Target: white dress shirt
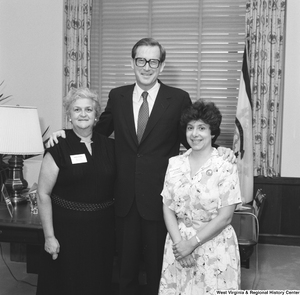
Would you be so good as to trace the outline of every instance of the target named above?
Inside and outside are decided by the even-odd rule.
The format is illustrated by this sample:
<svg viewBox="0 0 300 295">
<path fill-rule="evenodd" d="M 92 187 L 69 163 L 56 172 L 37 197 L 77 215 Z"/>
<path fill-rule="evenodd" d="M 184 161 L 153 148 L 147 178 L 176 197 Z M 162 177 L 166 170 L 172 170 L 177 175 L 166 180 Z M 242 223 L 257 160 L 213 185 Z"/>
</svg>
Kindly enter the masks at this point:
<svg viewBox="0 0 300 295">
<path fill-rule="evenodd" d="M 142 94 L 145 91 L 139 87 L 136 82 L 133 93 L 133 107 L 134 119 L 136 131 L 137 131 L 137 127 L 138 115 L 140 107 L 143 101 Z M 149 118 L 157 96 L 160 86 L 160 84 L 157 80 L 156 83 L 152 88 L 147 91 L 148 93 L 147 102 L 148 100 L 149 110 Z"/>
</svg>

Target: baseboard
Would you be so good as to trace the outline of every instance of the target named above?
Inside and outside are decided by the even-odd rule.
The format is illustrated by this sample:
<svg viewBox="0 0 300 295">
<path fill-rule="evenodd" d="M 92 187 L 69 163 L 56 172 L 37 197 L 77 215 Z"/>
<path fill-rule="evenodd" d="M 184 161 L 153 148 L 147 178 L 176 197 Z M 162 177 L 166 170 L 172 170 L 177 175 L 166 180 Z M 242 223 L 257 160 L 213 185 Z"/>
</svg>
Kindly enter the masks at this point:
<svg viewBox="0 0 300 295">
<path fill-rule="evenodd" d="M 266 244 L 282 245 L 293 246 L 300 246 L 300 236 L 284 235 L 280 235 L 264 234 L 260 234 L 259 237 L 259 243 Z"/>
</svg>

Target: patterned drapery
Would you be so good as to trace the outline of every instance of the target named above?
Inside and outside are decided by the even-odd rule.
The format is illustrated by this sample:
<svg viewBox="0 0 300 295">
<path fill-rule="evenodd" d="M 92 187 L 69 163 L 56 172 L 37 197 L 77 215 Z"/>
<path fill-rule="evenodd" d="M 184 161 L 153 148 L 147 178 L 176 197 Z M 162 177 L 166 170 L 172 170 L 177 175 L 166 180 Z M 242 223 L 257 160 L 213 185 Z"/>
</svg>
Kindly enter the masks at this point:
<svg viewBox="0 0 300 295">
<path fill-rule="evenodd" d="M 246 37 L 250 41 L 249 52 L 249 59 L 250 77 L 253 107 L 253 131 L 254 145 L 253 149 L 254 155 L 254 176 L 262 176 L 269 177 L 278 176 L 279 172 L 279 168 L 275 165 L 276 153 L 277 149 L 275 144 L 279 135 L 278 130 L 279 109 L 282 104 L 282 97 L 281 92 L 282 80 L 283 52 L 284 46 L 283 41 L 286 0 L 252 0 L 246 2 Z"/>
<path fill-rule="evenodd" d="M 65 29 L 64 52 L 64 61 L 65 95 L 69 91 L 71 87 L 81 87 L 79 86 L 89 87 L 90 83 L 90 30 L 91 24 L 92 0 L 65 0 Z"/>
</svg>

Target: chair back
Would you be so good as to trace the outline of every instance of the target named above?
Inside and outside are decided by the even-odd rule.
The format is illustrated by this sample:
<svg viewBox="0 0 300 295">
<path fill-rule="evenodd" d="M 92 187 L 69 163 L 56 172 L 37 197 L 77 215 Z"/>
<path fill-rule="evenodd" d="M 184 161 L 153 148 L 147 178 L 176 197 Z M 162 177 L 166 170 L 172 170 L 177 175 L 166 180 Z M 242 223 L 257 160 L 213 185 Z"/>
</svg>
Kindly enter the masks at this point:
<svg viewBox="0 0 300 295">
<path fill-rule="evenodd" d="M 233 215 L 232 222 L 232 226 L 234 227 L 237 237 L 238 241 L 241 260 L 241 265 L 249 269 L 249 260 L 254 250 L 254 247 L 257 246 L 259 238 L 259 222 L 266 199 L 266 195 L 262 193 L 262 189 L 258 189 L 251 205 L 247 204 L 239 206 L 235 211 Z"/>
<path fill-rule="evenodd" d="M 262 193 L 262 189 L 258 189 L 255 196 L 253 200 L 253 204 L 255 215 L 257 216 L 258 220 L 260 220 L 263 209 L 265 202 L 266 198 L 266 194 L 264 194 Z"/>
</svg>

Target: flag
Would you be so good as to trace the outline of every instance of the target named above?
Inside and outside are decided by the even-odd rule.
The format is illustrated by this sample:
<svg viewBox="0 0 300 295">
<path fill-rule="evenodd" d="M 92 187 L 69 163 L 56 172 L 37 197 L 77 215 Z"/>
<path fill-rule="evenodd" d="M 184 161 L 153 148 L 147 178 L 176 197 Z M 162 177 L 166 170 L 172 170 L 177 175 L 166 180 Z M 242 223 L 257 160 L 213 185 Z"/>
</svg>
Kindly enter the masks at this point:
<svg viewBox="0 0 300 295">
<path fill-rule="evenodd" d="M 253 201 L 253 153 L 252 130 L 252 106 L 250 84 L 250 79 L 247 58 L 248 60 L 247 46 L 245 46 L 243 57 L 243 62 L 240 81 L 238 100 L 235 122 L 235 129 L 233 141 L 233 150 L 237 158 L 237 163 L 243 204 Z"/>
</svg>

